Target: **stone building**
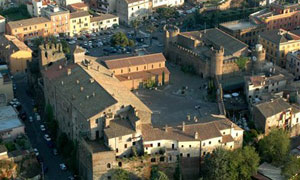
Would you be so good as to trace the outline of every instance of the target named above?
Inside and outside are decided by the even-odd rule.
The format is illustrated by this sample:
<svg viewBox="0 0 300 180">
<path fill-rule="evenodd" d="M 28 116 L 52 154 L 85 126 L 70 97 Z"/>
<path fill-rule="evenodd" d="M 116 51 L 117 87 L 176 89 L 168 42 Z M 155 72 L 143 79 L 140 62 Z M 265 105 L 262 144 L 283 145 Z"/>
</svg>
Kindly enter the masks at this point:
<svg viewBox="0 0 300 180">
<path fill-rule="evenodd" d="M 282 98 L 279 98 L 275 99 L 271 99 L 270 101 L 259 103 L 253 106 L 253 118 L 256 128 L 263 131 L 266 135 L 267 134 L 274 128 L 282 128 L 287 130 L 291 130 L 293 128 L 298 126 L 300 122 L 299 120 L 300 114 L 300 108 L 297 106 L 291 105 L 283 99 Z"/>
<path fill-rule="evenodd" d="M 252 45 L 254 45 L 258 43 L 258 36 L 260 32 L 264 32 L 264 28 L 265 29 L 263 25 L 259 25 L 252 22 L 248 20 L 237 20 L 239 21 L 234 21 L 223 23 L 219 25 L 220 30 L 221 30 L 240 40 L 245 43 L 251 46 Z"/>
<path fill-rule="evenodd" d="M 263 46 L 266 51 L 266 58 L 267 60 L 272 62 L 281 67 L 286 67 L 286 57 L 287 53 L 292 51 L 299 50 L 300 48 L 300 36 L 291 32 L 281 29 L 276 29 L 278 30 L 267 31 L 260 33 L 259 38 L 259 43 L 263 45 Z"/>
<path fill-rule="evenodd" d="M 206 123 L 200 123 L 186 124 L 183 122 L 182 126 L 174 127 L 154 128 L 149 125 L 143 125 L 143 129 L 142 134 L 144 146 L 144 152 L 148 154 L 158 154 L 162 151 L 168 155 L 168 160 L 172 162 L 178 160 L 178 156 L 185 158 L 203 157 L 207 154 L 211 153 L 216 147 L 223 147 L 227 149 L 232 150 L 237 148 L 242 147 L 243 137 L 243 130 L 225 117 L 219 116 L 214 117 L 209 117 L 210 121 Z"/>
<path fill-rule="evenodd" d="M 296 50 L 298 51 L 294 51 L 288 52 L 287 56 L 286 60 L 287 59 L 286 65 L 286 69 L 290 72 L 295 76 L 295 79 L 300 80 L 300 50 Z"/>
<path fill-rule="evenodd" d="M 9 74 L 0 72 L 0 106 L 6 105 L 14 98 L 13 85 L 12 80 L 10 78 Z"/>
<path fill-rule="evenodd" d="M 283 3 L 274 3 L 267 7 L 267 8 L 254 13 L 249 16 L 250 21 L 251 21 L 256 24 L 260 25 L 264 25 L 266 31 L 279 29 L 292 30 L 293 30 L 299 26 L 300 18 L 299 13 L 300 7 L 298 3 L 293 4 Z"/>
<path fill-rule="evenodd" d="M 65 54 L 63 52 L 62 45 L 61 43 L 55 44 L 46 44 L 46 43 L 39 46 L 40 50 L 39 52 L 40 54 L 39 63 L 40 67 L 43 67 L 50 64 L 51 63 L 61 60 L 65 59 Z"/>
<path fill-rule="evenodd" d="M 127 88 L 132 89 L 137 89 L 141 87 L 144 87 L 147 82 L 151 80 L 156 84 L 160 86 L 160 85 L 167 84 L 169 80 L 170 73 L 165 65 L 165 59 L 162 53 L 154 54 L 139 56 L 135 56 L 123 58 L 110 59 L 102 58 L 100 59 L 104 59 L 104 64 Z"/>
<path fill-rule="evenodd" d="M 247 50 L 248 46 L 244 43 L 217 28 L 211 29 L 207 29 L 202 31 L 182 32 L 182 34 L 177 26 L 167 25 L 164 27 L 165 33 L 165 45 L 164 54 L 167 59 L 176 63 L 180 64 L 184 66 L 192 66 L 199 75 L 203 77 L 212 77 L 217 76 L 221 78 L 222 76 L 234 74 L 234 72 L 239 72 L 240 70 L 237 64 L 235 63 L 238 58 L 242 56 L 247 56 L 248 51 Z"/>
<path fill-rule="evenodd" d="M 27 61 L 31 61 L 32 59 L 32 50 L 23 43 L 25 42 L 20 41 L 20 40 L 13 36 L 7 35 L 4 35 L 0 36 L 0 56 L 2 60 L 6 63 L 7 63 L 9 67 L 10 73 L 15 74 L 15 73 L 26 72 L 27 68 Z"/>
</svg>

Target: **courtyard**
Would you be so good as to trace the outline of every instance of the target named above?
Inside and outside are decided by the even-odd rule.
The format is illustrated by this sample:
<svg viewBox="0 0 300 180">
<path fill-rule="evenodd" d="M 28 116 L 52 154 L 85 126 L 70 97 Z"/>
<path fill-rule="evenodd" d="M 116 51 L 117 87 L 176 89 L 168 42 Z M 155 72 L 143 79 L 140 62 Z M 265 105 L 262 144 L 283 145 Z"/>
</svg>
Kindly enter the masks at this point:
<svg viewBox="0 0 300 180">
<path fill-rule="evenodd" d="M 217 103 L 213 102 L 209 102 L 207 99 L 207 92 L 206 88 L 207 84 L 206 80 L 198 76 L 185 73 L 181 71 L 179 66 L 169 63 L 165 63 L 170 72 L 170 83 L 162 87 L 158 87 L 157 89 L 140 89 L 133 92 L 153 111 L 152 119 L 152 123 L 154 127 L 162 126 L 166 125 L 171 126 L 180 125 L 184 121 L 187 123 L 195 122 L 193 117 L 196 117 L 196 122 L 201 122 L 206 118 L 202 118 L 211 114 L 219 114 Z M 188 115 L 191 118 L 188 121 Z"/>
</svg>

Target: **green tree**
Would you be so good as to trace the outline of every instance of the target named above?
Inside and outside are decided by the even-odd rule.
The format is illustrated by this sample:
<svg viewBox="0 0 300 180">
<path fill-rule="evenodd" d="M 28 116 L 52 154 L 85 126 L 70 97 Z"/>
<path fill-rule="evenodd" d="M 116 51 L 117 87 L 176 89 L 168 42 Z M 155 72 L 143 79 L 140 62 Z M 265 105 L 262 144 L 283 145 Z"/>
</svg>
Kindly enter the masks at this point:
<svg viewBox="0 0 300 180">
<path fill-rule="evenodd" d="M 182 178 L 182 176 L 180 168 L 180 163 L 178 162 L 176 167 L 175 170 L 174 175 L 173 176 L 174 180 L 181 180 Z"/>
<path fill-rule="evenodd" d="M 204 179 L 225 180 L 231 180 L 231 174 L 228 173 L 232 171 L 231 170 L 229 165 L 230 161 L 230 153 L 227 151 L 221 148 L 218 148 L 210 155 L 205 156 L 203 167 L 201 168 L 202 174 Z"/>
<path fill-rule="evenodd" d="M 69 45 L 66 40 L 62 40 L 61 42 L 63 51 L 65 54 L 69 54 L 70 53 L 70 49 Z"/>
<path fill-rule="evenodd" d="M 46 119 L 47 121 L 51 121 L 54 120 L 54 114 L 52 106 L 48 103 L 46 106 L 45 111 Z"/>
<path fill-rule="evenodd" d="M 159 171 L 157 166 L 152 166 L 151 169 L 151 173 L 150 180 L 167 180 L 169 179 L 165 173 L 161 171 Z"/>
<path fill-rule="evenodd" d="M 252 174 L 256 174 L 259 165 L 260 159 L 260 158 L 258 154 L 255 150 L 255 148 L 250 146 L 246 146 L 246 147 L 238 149 L 232 152 L 229 153 L 231 153 L 230 162 L 230 167 L 231 171 L 230 171 L 232 179 L 251 179 Z"/>
<path fill-rule="evenodd" d="M 122 32 L 116 32 L 118 33 L 114 34 L 111 40 L 111 43 L 115 46 L 120 46 L 124 47 L 134 44 L 133 42 L 130 42 L 126 35 L 127 34 L 125 34 Z"/>
<path fill-rule="evenodd" d="M 134 29 L 135 37 L 137 36 L 137 31 L 141 23 L 141 21 L 137 19 L 136 19 L 132 21 L 131 20 L 131 25 Z"/>
<path fill-rule="evenodd" d="M 272 163 L 275 165 L 282 165 L 287 157 L 289 153 L 290 147 L 290 140 L 288 134 L 288 133 L 281 129 L 275 129 L 271 131 L 269 135 L 260 140 L 258 144 L 258 150 L 262 159 L 262 160 L 267 162 Z"/>
<path fill-rule="evenodd" d="M 130 180 L 130 175 L 129 177 L 130 173 L 129 172 L 123 169 L 115 169 L 113 172 L 112 176 L 112 180 Z"/>
<path fill-rule="evenodd" d="M 146 28 L 147 32 L 151 33 L 150 34 L 150 45 L 152 45 L 152 40 L 153 34 L 156 30 L 156 28 L 153 23 L 150 23 Z"/>
<path fill-rule="evenodd" d="M 294 156 L 289 156 L 289 157 L 284 165 L 282 169 L 282 174 L 288 179 L 289 179 L 295 175 L 300 173 L 300 159 L 299 159 Z"/>
<path fill-rule="evenodd" d="M 33 44 L 35 47 L 39 47 L 43 42 L 44 44 L 44 39 L 41 37 L 37 37 L 39 38 L 35 38 L 33 42 Z"/>
<path fill-rule="evenodd" d="M 236 62 L 236 63 L 238 66 L 240 70 L 244 70 L 246 67 L 246 65 L 249 59 L 248 57 L 242 57 L 242 56 L 238 58 Z"/>
<path fill-rule="evenodd" d="M 168 19 L 171 18 L 178 16 L 178 13 L 174 7 L 167 7 L 165 8 L 158 8 L 156 12 L 158 13 L 160 18 L 164 18 Z"/>
</svg>

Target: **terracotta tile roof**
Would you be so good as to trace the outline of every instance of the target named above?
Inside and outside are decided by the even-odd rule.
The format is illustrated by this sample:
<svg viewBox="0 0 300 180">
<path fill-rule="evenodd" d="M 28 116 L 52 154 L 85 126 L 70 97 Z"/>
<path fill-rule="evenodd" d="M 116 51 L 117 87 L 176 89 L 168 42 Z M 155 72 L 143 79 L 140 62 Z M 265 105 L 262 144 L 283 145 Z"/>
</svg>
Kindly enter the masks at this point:
<svg viewBox="0 0 300 180">
<path fill-rule="evenodd" d="M 155 75 L 161 75 L 163 71 L 166 74 L 170 74 L 169 70 L 165 67 L 163 68 L 155 69 L 146 71 L 136 72 L 125 74 L 120 75 L 116 75 L 116 79 L 117 78 L 121 81 L 125 81 L 135 79 L 139 79 L 146 80 Z"/>
<path fill-rule="evenodd" d="M 134 128 L 132 126 L 127 119 L 119 119 L 117 120 L 113 120 L 109 122 L 109 128 L 104 129 L 104 131 L 108 139 L 111 138 L 118 137 L 126 135 L 134 134 L 135 132 Z"/>
<path fill-rule="evenodd" d="M 285 111 L 291 108 L 291 105 L 285 101 L 281 98 L 277 98 L 277 99 L 265 102 L 264 102 L 254 105 L 254 107 L 258 109 L 266 119 L 267 118 L 277 114 Z"/>
<path fill-rule="evenodd" d="M 265 77 L 263 76 L 251 76 L 250 79 L 250 81 L 254 86 L 255 87 L 263 85 L 264 80 L 265 82 Z"/>
<path fill-rule="evenodd" d="M 91 22 L 101 21 L 109 19 L 117 18 L 119 17 L 112 14 L 100 14 L 102 15 L 98 16 L 91 17 L 91 21 L 90 19 Z"/>
<path fill-rule="evenodd" d="M 70 13 L 70 19 L 82 17 L 89 16 L 90 15 L 88 11 L 78 11 L 76 12 Z"/>
<path fill-rule="evenodd" d="M 110 69 L 114 69 L 126 67 L 141 65 L 158 62 L 165 62 L 166 60 L 163 54 L 161 53 L 156 53 L 158 54 L 154 54 L 139 56 L 135 56 L 124 58 L 109 60 L 104 61 L 106 67 Z"/>
<path fill-rule="evenodd" d="M 201 141 L 211 139 L 211 138 L 222 137 L 220 130 L 226 129 L 230 129 L 233 124 L 234 129 L 243 130 L 236 125 L 226 118 L 214 118 L 214 120 L 210 122 L 205 123 L 191 124 L 185 125 L 185 129 L 186 130 L 182 131 L 182 126 L 172 127 L 167 127 L 167 131 L 166 132 L 166 128 L 154 128 L 150 125 L 143 125 L 142 128 L 142 134 L 144 141 L 152 141 L 165 139 L 168 140 L 189 141 L 195 141 L 199 140 Z M 195 132 L 197 132 L 199 138 L 195 140 Z"/>
<path fill-rule="evenodd" d="M 85 3 L 81 2 L 77 3 L 76 3 L 69 5 L 74 8 L 79 8 L 88 7 Z"/>
<path fill-rule="evenodd" d="M 222 137 L 222 143 L 233 142 L 234 142 L 234 140 L 231 135 L 225 135 L 223 136 Z"/>
<path fill-rule="evenodd" d="M 47 23 L 51 21 L 50 20 L 46 18 L 42 17 L 36 17 L 28 19 L 27 19 L 16 21 L 11 21 L 7 23 L 12 29 L 22 27 L 31 26 L 37 24 Z"/>
</svg>

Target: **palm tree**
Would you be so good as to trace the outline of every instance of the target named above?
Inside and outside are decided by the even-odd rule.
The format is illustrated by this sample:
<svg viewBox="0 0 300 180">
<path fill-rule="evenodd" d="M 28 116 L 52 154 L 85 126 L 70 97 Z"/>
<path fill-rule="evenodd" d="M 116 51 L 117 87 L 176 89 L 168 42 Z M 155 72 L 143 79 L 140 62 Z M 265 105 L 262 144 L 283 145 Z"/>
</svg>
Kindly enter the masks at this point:
<svg viewBox="0 0 300 180">
<path fill-rule="evenodd" d="M 157 28 L 155 27 L 153 23 L 149 24 L 146 28 L 146 29 L 150 34 L 150 45 L 152 45 L 152 40 L 153 32 L 155 32 Z"/>
<path fill-rule="evenodd" d="M 135 34 L 135 38 L 137 35 L 137 31 L 139 27 L 141 22 L 139 20 L 135 19 L 136 20 L 131 21 L 131 25 L 134 29 Z"/>
</svg>

